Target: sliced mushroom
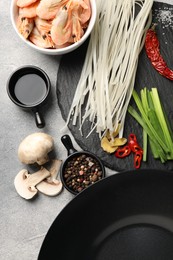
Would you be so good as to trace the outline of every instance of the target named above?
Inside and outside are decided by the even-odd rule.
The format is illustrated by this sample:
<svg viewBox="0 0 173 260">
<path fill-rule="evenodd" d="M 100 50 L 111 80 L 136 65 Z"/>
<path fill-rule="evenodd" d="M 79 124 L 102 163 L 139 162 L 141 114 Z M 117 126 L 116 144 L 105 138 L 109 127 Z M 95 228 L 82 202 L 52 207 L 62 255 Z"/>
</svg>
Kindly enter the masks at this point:
<svg viewBox="0 0 173 260">
<path fill-rule="evenodd" d="M 26 199 L 30 199 L 34 197 L 38 192 L 37 188 L 36 190 L 36 185 L 42 181 L 46 178 L 50 176 L 50 172 L 46 169 L 44 167 L 40 167 L 42 168 L 38 171 L 32 174 L 28 174 L 30 173 L 25 169 L 21 170 L 17 175 L 14 180 L 14 183 L 16 190 L 20 196 Z"/>
<path fill-rule="evenodd" d="M 18 156 L 20 161 L 25 164 L 32 164 L 37 163 L 38 165 L 42 165 L 49 161 L 49 158 L 48 153 L 53 150 L 54 145 L 53 138 L 49 135 L 45 133 L 37 132 L 39 133 L 34 133 L 27 136 L 20 144 L 18 150 Z"/>
<path fill-rule="evenodd" d="M 57 175 L 60 169 L 60 168 L 62 161 L 63 160 L 54 159 L 56 160 L 52 160 L 52 164 L 49 170 L 50 174 L 50 176 L 38 184 L 36 187 L 40 192 L 46 195 L 51 196 L 55 196 L 59 194 L 62 190 L 63 186 L 61 181 L 57 180 Z"/>
</svg>

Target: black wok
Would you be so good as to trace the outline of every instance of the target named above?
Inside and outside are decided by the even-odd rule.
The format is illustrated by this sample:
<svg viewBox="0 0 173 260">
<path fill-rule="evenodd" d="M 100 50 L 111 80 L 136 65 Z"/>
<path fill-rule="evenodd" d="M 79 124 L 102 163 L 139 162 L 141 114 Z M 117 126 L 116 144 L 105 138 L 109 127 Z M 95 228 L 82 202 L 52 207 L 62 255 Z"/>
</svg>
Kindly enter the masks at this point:
<svg viewBox="0 0 173 260">
<path fill-rule="evenodd" d="M 78 194 L 61 212 L 57 217 L 50 228 L 41 247 L 38 259 L 41 260 L 49 259 L 68 260 L 138 260 L 173 260 L 173 173 L 167 171 L 151 170 L 139 170 L 115 174 L 109 177 L 107 177 Z"/>
</svg>

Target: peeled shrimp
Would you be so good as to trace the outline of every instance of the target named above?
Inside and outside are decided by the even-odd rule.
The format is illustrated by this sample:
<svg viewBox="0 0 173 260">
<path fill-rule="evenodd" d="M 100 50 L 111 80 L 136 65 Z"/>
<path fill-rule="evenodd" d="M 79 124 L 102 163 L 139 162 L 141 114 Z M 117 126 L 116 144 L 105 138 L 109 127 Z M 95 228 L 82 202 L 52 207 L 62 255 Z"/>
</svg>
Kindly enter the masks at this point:
<svg viewBox="0 0 173 260">
<path fill-rule="evenodd" d="M 28 37 L 32 31 L 34 27 L 34 20 L 32 18 L 28 18 L 20 16 L 18 17 L 17 26 L 18 30 L 21 35 L 26 39 L 28 38 Z"/>
<path fill-rule="evenodd" d="M 34 30 L 33 28 L 32 32 L 29 37 L 29 40 L 37 46 L 44 48 L 53 48 L 55 47 L 50 36 L 46 35 L 48 36 L 43 37 L 40 33 L 36 27 L 34 27 Z"/>
<path fill-rule="evenodd" d="M 69 41 L 72 32 L 71 19 L 69 16 L 69 10 L 66 6 L 62 8 L 61 8 L 57 14 L 56 18 L 53 20 L 51 30 L 51 35 L 53 42 L 57 45 L 62 45 Z"/>
<path fill-rule="evenodd" d="M 38 1 L 26 7 L 20 8 L 19 9 L 19 14 L 21 17 L 32 18 L 36 17 L 36 9 L 40 1 Z"/>
<path fill-rule="evenodd" d="M 50 19 L 54 19 L 59 9 L 69 1 L 67 0 L 41 0 L 40 3 L 37 8 L 37 14 L 40 18 L 48 20 Z"/>
<path fill-rule="evenodd" d="M 20 7 L 25 7 L 30 5 L 36 2 L 38 0 L 17 0 L 17 6 Z"/>
</svg>

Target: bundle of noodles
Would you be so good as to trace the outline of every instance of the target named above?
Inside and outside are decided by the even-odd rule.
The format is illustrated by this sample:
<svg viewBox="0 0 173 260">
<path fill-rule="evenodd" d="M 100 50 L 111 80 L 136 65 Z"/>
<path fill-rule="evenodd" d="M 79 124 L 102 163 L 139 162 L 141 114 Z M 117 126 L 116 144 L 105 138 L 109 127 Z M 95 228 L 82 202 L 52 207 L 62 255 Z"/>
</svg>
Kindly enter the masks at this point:
<svg viewBox="0 0 173 260">
<path fill-rule="evenodd" d="M 97 16 L 95 26 L 91 34 L 85 60 L 73 100 L 66 123 L 68 124 L 71 117 L 73 118 L 72 122 L 75 126 L 78 116 L 80 121 L 80 129 L 87 118 L 91 123 L 91 130 L 88 135 L 95 129 L 101 139 L 107 129 L 112 132 L 117 128 L 119 123 L 121 126 L 119 136 L 123 136 L 125 117 L 134 86 L 139 55 L 144 44 L 145 35 L 152 21 L 152 11 L 153 0 L 145 0 L 141 1 L 129 0 L 96 0 L 97 6 Z M 85 100 L 85 106 L 84 113 L 80 112 Z"/>
</svg>

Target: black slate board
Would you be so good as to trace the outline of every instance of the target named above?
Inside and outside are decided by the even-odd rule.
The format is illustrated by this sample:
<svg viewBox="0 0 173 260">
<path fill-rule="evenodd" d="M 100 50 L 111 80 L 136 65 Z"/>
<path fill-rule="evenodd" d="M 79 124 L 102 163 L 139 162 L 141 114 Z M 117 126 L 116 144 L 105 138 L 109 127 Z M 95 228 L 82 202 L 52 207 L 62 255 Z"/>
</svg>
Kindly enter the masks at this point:
<svg viewBox="0 0 173 260">
<path fill-rule="evenodd" d="M 85 57 L 88 42 L 87 42 L 77 50 L 69 54 L 63 56 L 60 65 L 57 77 L 57 97 L 59 106 L 64 120 L 68 119 L 67 118 L 76 88 L 81 73 L 82 67 Z M 142 88 L 146 87 L 148 88 L 157 87 L 161 100 L 168 115 L 168 116 L 173 128 L 173 82 L 159 75 L 152 66 L 146 56 L 145 50 L 143 49 L 140 55 L 138 68 L 136 78 L 135 89 L 139 92 Z M 124 159 L 119 159 L 115 158 L 114 153 L 110 155 L 103 151 L 100 145 L 100 141 L 98 136 L 94 131 L 87 139 L 86 137 L 90 129 L 90 124 L 86 122 L 83 128 L 83 136 L 81 136 L 78 125 L 74 126 L 70 123 L 68 126 L 76 141 L 83 150 L 91 151 L 101 158 L 105 165 L 111 169 L 118 171 L 121 171 L 133 169 L 133 154 Z M 173 69 L 173 6 L 164 3 L 154 2 L 153 9 L 153 22 L 157 24 L 156 30 L 160 43 L 161 52 L 169 67 Z M 127 113 L 125 126 L 124 137 L 127 137 L 129 133 L 136 133 L 139 143 L 142 144 L 142 129 L 134 119 Z M 141 164 L 141 168 L 164 169 L 173 170 L 173 162 L 171 161 L 164 164 L 157 160 L 153 159 L 149 148 L 147 162 Z M 133 100 L 131 100 L 131 104 L 133 105 Z"/>
</svg>

